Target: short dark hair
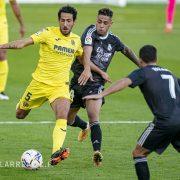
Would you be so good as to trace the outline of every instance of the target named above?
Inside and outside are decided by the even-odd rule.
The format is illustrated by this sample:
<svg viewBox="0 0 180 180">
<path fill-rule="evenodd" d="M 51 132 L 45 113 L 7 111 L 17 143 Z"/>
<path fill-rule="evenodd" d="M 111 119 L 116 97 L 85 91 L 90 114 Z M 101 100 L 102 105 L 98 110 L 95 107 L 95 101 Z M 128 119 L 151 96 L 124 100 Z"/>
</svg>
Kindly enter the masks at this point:
<svg viewBox="0 0 180 180">
<path fill-rule="evenodd" d="M 157 60 L 157 49 L 152 45 L 146 45 L 142 47 L 139 52 L 139 56 L 145 63 L 156 62 Z"/>
<path fill-rule="evenodd" d="M 75 21 L 77 17 L 77 11 L 74 7 L 67 5 L 65 6 L 63 6 L 63 7 L 59 9 L 58 16 L 59 21 L 61 17 L 61 13 L 69 13 L 73 15 L 73 21 Z"/>
<path fill-rule="evenodd" d="M 113 17 L 113 11 L 111 9 L 107 8 L 103 8 L 98 11 L 98 15 L 102 15 L 107 16 L 111 18 Z"/>
</svg>

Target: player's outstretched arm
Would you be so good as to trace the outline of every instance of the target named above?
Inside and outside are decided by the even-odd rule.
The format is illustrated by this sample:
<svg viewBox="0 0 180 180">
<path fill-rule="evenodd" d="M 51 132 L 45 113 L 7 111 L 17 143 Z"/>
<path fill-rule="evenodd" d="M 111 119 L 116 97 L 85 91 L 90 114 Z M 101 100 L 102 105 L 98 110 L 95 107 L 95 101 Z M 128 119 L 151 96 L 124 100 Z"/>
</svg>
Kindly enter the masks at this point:
<svg viewBox="0 0 180 180">
<path fill-rule="evenodd" d="M 128 47 L 126 45 L 122 53 L 127 57 L 134 63 L 139 67 L 141 67 L 140 61 L 139 60 L 135 53 Z"/>
<path fill-rule="evenodd" d="M 100 74 L 102 78 L 107 82 L 112 83 L 112 81 L 107 73 L 103 71 L 92 62 L 90 62 L 90 64 L 91 70 L 99 74 L 99 76 Z"/>
<path fill-rule="evenodd" d="M 92 76 L 90 66 L 90 59 L 92 51 L 92 47 L 88 46 L 84 46 L 86 47 L 83 47 L 83 53 L 84 51 L 83 56 L 82 61 L 81 61 L 84 67 L 84 70 L 81 74 L 78 80 L 78 83 L 81 85 L 85 85 L 89 78 L 91 78 L 92 81 Z"/>
<path fill-rule="evenodd" d="M 34 44 L 34 42 L 32 38 L 30 37 L 25 39 L 13 41 L 12 42 L 1 45 L 0 44 L 0 49 L 21 49 L 27 46 Z"/>
<path fill-rule="evenodd" d="M 24 36 L 25 32 L 25 28 L 23 19 L 21 13 L 20 8 L 16 0 L 9 0 L 10 2 L 10 4 L 14 13 L 14 14 L 16 17 L 20 25 L 20 29 L 19 32 L 22 38 Z"/>
<path fill-rule="evenodd" d="M 106 82 L 110 82 L 111 84 L 112 81 L 107 73 L 103 71 L 97 66 L 92 62 L 90 60 L 90 67 L 91 71 L 93 71 L 99 74 L 100 76 L 101 74 L 101 76 Z M 82 59 L 83 58 L 80 58 L 78 59 L 81 64 L 83 64 Z M 93 82 L 93 79 L 92 80 Z"/>
<path fill-rule="evenodd" d="M 124 79 L 121 79 L 114 83 L 113 85 L 106 89 L 102 92 L 100 94 L 94 95 L 85 96 L 83 99 L 99 99 L 101 98 L 117 92 L 122 90 L 132 84 L 132 83 L 131 79 L 127 78 L 122 78 Z"/>
</svg>

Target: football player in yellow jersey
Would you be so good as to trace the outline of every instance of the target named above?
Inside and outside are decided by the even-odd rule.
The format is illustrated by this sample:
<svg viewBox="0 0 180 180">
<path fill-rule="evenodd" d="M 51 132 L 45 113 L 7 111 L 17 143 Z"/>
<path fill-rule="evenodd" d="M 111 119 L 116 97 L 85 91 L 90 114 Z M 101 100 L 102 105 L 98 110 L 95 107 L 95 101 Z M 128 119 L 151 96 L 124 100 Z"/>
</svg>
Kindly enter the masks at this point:
<svg viewBox="0 0 180 180">
<path fill-rule="evenodd" d="M 0 100 L 7 100 L 10 98 L 4 93 L 5 89 L 8 75 L 8 66 L 6 54 L 6 50 L 4 49 L 0 49 Z M 8 28 L 6 14 L 6 7 L 5 0 L 0 0 L 0 29 L 1 27 L 0 34 L 0 44 L 8 43 Z M 20 25 L 20 29 L 19 32 L 22 38 L 24 36 L 25 30 L 25 29 L 22 17 L 20 11 L 19 5 L 17 4 L 16 0 L 9 0 L 10 4 L 17 19 Z"/>
<path fill-rule="evenodd" d="M 34 73 L 32 74 L 33 78 L 19 102 L 17 106 L 16 117 L 21 120 L 27 116 L 31 109 L 41 106 L 45 101 L 49 100 L 51 106 L 55 114 L 56 118 L 56 123 L 53 132 L 53 144 L 51 160 L 50 161 L 51 165 L 55 165 L 69 156 L 69 148 L 62 148 L 64 140 L 65 140 L 67 124 L 67 117 L 70 106 L 69 81 L 69 76 L 71 64 L 75 57 L 82 57 L 83 51 L 81 44 L 80 37 L 77 35 L 72 33 L 71 31 L 75 23 L 77 12 L 73 7 L 69 6 L 64 6 L 59 10 L 58 15 L 59 23 L 59 27 L 49 27 L 32 35 L 31 37 L 21 40 L 19 40 L 9 43 L 0 46 L 0 48 L 5 49 L 19 49 L 36 43 L 40 43 L 40 52 L 39 50 L 40 57 L 39 62 L 36 69 Z M 87 58 L 82 58 L 84 67 L 84 70 L 79 79 L 80 84 L 85 84 L 90 77 L 90 62 L 85 59 Z"/>
</svg>

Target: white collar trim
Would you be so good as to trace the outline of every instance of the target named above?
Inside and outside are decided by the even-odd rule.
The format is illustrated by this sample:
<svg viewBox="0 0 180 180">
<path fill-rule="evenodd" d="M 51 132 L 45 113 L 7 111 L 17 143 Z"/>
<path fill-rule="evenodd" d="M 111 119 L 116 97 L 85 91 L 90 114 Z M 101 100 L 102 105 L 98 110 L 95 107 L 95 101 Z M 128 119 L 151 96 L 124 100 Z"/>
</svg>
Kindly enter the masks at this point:
<svg viewBox="0 0 180 180">
<path fill-rule="evenodd" d="M 106 35 L 107 36 L 99 36 L 99 38 L 103 40 L 107 38 L 109 34 L 108 32 Z"/>
</svg>

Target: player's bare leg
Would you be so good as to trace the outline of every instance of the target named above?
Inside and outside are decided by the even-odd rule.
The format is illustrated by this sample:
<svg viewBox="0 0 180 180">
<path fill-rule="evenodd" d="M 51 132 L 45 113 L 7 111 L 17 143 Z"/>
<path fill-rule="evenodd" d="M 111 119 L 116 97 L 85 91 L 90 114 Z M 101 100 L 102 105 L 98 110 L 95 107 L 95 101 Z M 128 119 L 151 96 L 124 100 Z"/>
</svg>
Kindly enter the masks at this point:
<svg viewBox="0 0 180 180">
<path fill-rule="evenodd" d="M 53 146 L 51 158 L 50 163 L 52 165 L 57 165 L 60 161 L 64 160 L 69 156 L 70 152 L 69 148 L 64 148 L 62 147 L 66 136 L 67 120 L 67 118 L 70 106 L 70 101 L 67 99 L 63 98 L 59 98 L 52 102 L 51 105 L 56 117 L 56 123 L 53 132 Z"/>
<path fill-rule="evenodd" d="M 68 125 L 72 125 L 74 122 L 74 120 L 80 108 L 70 108 L 68 115 Z"/>
<path fill-rule="evenodd" d="M 23 119 L 28 115 L 31 110 L 25 110 L 21 109 L 18 107 L 17 106 L 16 113 L 16 118 L 19 119 Z"/>
<path fill-rule="evenodd" d="M 100 151 L 101 151 L 102 134 L 99 122 L 99 115 L 102 103 L 102 99 L 98 99 L 100 100 L 86 100 L 86 108 L 89 120 L 89 123 L 91 131 L 91 140 L 94 152 L 93 157 L 93 159 L 94 165 L 99 166 L 101 165 L 103 157 Z"/>
<path fill-rule="evenodd" d="M 87 139 L 89 131 L 89 124 L 84 121 L 78 116 L 77 115 L 78 112 L 80 108 L 70 108 L 70 110 L 68 116 L 68 125 L 75 127 L 77 127 L 81 128 L 81 129 L 78 135 L 78 141 L 81 142 Z"/>
<path fill-rule="evenodd" d="M 133 151 L 132 153 L 135 164 L 136 173 L 138 177 L 139 180 L 149 180 L 150 178 L 150 174 L 147 162 L 147 158 L 146 158 L 150 152 L 150 151 L 146 149 L 139 145 L 136 145 L 136 147 Z"/>
<path fill-rule="evenodd" d="M 6 54 L 7 50 L 3 49 L 1 49 L 0 52 L 0 100 L 9 100 L 9 97 L 4 93 L 7 81 L 8 73 L 8 64 L 6 58 Z"/>
</svg>

